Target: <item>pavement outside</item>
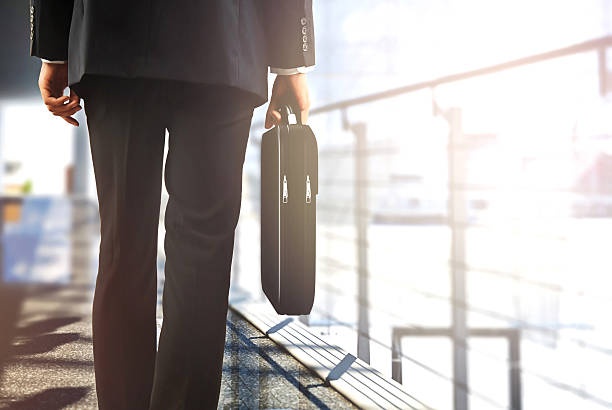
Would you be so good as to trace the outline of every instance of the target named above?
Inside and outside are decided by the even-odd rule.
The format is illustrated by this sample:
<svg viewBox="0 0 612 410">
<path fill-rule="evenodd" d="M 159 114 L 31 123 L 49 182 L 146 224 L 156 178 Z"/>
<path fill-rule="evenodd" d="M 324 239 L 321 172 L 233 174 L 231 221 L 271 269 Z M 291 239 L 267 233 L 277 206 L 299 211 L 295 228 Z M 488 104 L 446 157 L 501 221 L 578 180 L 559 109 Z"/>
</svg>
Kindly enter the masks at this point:
<svg viewBox="0 0 612 410">
<path fill-rule="evenodd" d="M 42 258 L 34 255 L 47 255 L 42 265 L 52 260 L 65 261 L 70 273 L 63 278 L 55 278 L 53 283 L 29 282 L 22 278 L 0 281 L 0 408 L 15 409 L 97 409 L 94 378 L 91 331 L 91 305 L 97 260 L 98 224 L 94 208 L 89 205 L 69 206 L 72 217 L 65 240 L 47 241 L 43 238 L 36 238 L 38 251 L 29 253 L 29 257 Z M 222 386 L 219 409 L 268 409 L 355 408 L 352 404 L 297 361 L 241 317 L 230 310 L 228 314 Z M 12 236 L 4 237 L 5 251 L 9 240 L 18 241 L 28 237 L 27 230 L 12 230 Z M 11 267 L 22 266 L 16 262 Z M 44 236 L 44 230 L 36 234 Z M 26 219 L 28 210 L 24 208 Z"/>
</svg>

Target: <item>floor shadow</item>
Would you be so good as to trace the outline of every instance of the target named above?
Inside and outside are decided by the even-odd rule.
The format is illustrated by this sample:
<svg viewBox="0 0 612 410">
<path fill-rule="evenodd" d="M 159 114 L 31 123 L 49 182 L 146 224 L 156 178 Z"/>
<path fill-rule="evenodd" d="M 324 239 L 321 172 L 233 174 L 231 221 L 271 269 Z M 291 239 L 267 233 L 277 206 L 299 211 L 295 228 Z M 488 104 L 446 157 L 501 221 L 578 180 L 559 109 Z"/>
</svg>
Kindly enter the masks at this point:
<svg viewBox="0 0 612 410">
<path fill-rule="evenodd" d="M 51 334 L 47 334 L 39 335 L 28 340 L 21 344 L 13 346 L 13 354 L 21 356 L 26 355 L 30 355 L 46 353 L 51 351 L 57 347 L 65 344 L 77 341 L 80 337 L 79 333 L 53 333 Z"/>
<path fill-rule="evenodd" d="M 21 336 L 30 336 L 30 337 L 38 335 L 45 333 L 49 333 L 54 331 L 60 328 L 77 322 L 81 320 L 81 318 L 76 316 L 68 317 L 50 318 L 36 321 L 25 326 L 18 328 L 17 334 Z"/>
<path fill-rule="evenodd" d="M 91 388 L 83 386 L 84 387 L 73 387 L 51 388 L 27 397 L 19 401 L 13 402 L 9 405 L 8 409 L 23 410 L 37 409 L 44 410 L 58 410 L 77 402 L 87 395 Z"/>
<path fill-rule="evenodd" d="M 25 299 L 35 292 L 39 294 L 49 292 L 50 288 L 30 288 L 25 286 L 0 283 L 0 381 L 4 370 L 6 363 L 14 361 L 14 356 L 20 356 L 46 353 L 61 345 L 78 340 L 81 336 L 77 333 L 71 333 L 55 334 L 51 333 L 62 327 L 78 322 L 82 318 L 75 316 L 69 316 L 54 318 L 49 318 L 36 321 L 21 327 L 17 326 L 20 317 L 22 305 Z M 20 336 L 25 338 L 22 344 L 15 346 L 13 341 Z"/>
<path fill-rule="evenodd" d="M 262 335 L 260 336 L 250 336 L 249 338 L 250 340 L 259 339 L 266 339 L 269 337 Z"/>
<path fill-rule="evenodd" d="M 326 378 L 325 381 L 328 385 L 330 381 L 338 380 L 345 373 L 349 370 L 352 364 L 356 361 L 356 357 L 351 354 L 347 353 L 343 359 L 332 369 Z"/>
<path fill-rule="evenodd" d="M 57 358 L 44 354 L 61 346 L 70 347 L 72 342 L 91 343 L 91 337 L 82 337 L 75 327 L 59 330 L 84 320 L 76 310 L 74 305 L 90 301 L 88 296 L 92 288 L 88 260 L 88 246 L 90 239 L 84 225 L 92 218 L 83 218 L 84 212 L 62 211 L 58 214 L 45 212 L 45 207 L 55 201 L 62 205 L 56 198 L 40 200 L 29 198 L 23 207 L 21 219 L 11 221 L 11 230 L 6 230 L 3 216 L 6 199 L 0 196 L 0 383 L 22 379 L 19 366 L 28 366 L 34 372 L 40 369 L 78 370 L 94 367 L 87 354 L 82 360 Z M 79 386 L 80 381 L 72 380 L 78 387 L 46 387 L 46 380 L 39 386 L 28 386 L 37 388 L 38 392 L 23 396 L 24 391 L 11 398 L 3 397 L 2 404 L 11 409 L 56 409 L 71 407 L 92 392 L 93 387 L 86 385 Z M 51 260 L 44 253 L 32 253 L 40 244 L 49 247 L 72 247 L 70 268 L 62 265 L 71 276 L 49 283 L 25 276 L 15 277 L 13 270 L 18 262 L 19 272 L 26 271 L 34 263 L 38 263 L 44 270 Z M 42 229 L 44 221 L 59 217 L 72 219 L 61 222 L 64 228 L 58 230 Z M 47 301 L 58 307 L 51 310 L 47 309 Z M 33 302 L 24 308 L 25 300 Z M 69 292 L 57 293 L 69 288 Z M 6 368 L 10 364 L 10 372 Z M 10 373 L 10 377 L 3 377 Z"/>
<path fill-rule="evenodd" d="M 12 342 L 16 333 L 16 325 L 21 309 L 21 307 L 25 294 L 24 290 L 20 287 L 10 286 L 3 286 L 0 282 L 0 381 L 2 378 L 5 364 L 12 353 Z"/>
<path fill-rule="evenodd" d="M 71 368 L 93 368 L 93 360 L 63 359 L 51 358 L 29 357 L 19 357 L 8 361 L 8 363 L 17 363 L 26 365 L 47 367 L 50 366 L 56 366 L 61 368 L 65 370 Z"/>
<path fill-rule="evenodd" d="M 318 388 L 321 387 L 329 387 L 329 385 L 323 382 L 321 383 L 312 384 L 306 385 L 305 384 L 304 389 Z"/>
<path fill-rule="evenodd" d="M 280 374 L 299 390 L 311 403 L 321 409 L 328 409 L 330 408 L 309 390 L 315 386 L 309 385 L 308 387 L 303 385 L 296 377 L 284 368 L 252 341 L 249 337 L 242 333 L 238 327 L 230 321 L 227 321 L 227 326 L 237 337 L 241 341 L 251 350 L 256 353 L 271 366 L 274 371 L 278 374 Z"/>
</svg>

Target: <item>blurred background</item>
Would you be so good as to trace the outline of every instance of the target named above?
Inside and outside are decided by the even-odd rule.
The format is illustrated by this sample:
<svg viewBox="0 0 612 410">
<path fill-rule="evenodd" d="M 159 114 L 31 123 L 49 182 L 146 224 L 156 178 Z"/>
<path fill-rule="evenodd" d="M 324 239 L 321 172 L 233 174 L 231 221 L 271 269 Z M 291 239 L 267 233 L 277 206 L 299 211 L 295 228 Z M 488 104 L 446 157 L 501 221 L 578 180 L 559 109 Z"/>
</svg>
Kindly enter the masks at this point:
<svg viewBox="0 0 612 410">
<path fill-rule="evenodd" d="M 441 409 L 612 409 L 612 249 L 612 0 L 553 1 L 549 0 L 384 0 L 314 1 L 318 64 L 309 77 L 313 110 L 309 122 L 319 140 L 319 175 L 316 297 L 312 314 L 299 319 L 325 340 L 341 347 L 406 386 L 412 395 L 429 406 Z M 1 326 L 7 328 L 24 300 L 23 289 L 46 284 L 61 286 L 73 282 L 77 265 L 83 286 L 94 286 L 99 230 L 80 231 L 78 226 L 97 217 L 95 186 L 84 116 L 77 130 L 49 113 L 40 101 L 36 84 L 40 62 L 29 56 L 27 3 L 6 1 L 0 5 L 0 151 L 0 194 L 2 198 Z M 243 204 L 236 240 L 231 296 L 263 301 L 259 268 L 259 141 L 263 131 L 264 105 L 255 112 L 244 173 Z M 163 286 L 163 222 L 159 234 L 159 279 Z M 10 333 L 0 336 L 0 367 L 2 344 Z"/>
</svg>

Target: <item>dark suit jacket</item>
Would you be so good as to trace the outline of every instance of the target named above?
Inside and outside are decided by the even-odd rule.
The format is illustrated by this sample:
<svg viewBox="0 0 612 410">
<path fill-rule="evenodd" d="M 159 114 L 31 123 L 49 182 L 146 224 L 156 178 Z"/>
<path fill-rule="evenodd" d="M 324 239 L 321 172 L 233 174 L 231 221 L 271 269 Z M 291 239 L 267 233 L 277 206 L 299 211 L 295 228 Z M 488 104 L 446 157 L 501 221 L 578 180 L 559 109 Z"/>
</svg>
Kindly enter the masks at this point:
<svg viewBox="0 0 612 410">
<path fill-rule="evenodd" d="M 233 86 L 252 93 L 259 106 L 267 100 L 267 67 L 288 68 L 314 65 L 315 59 L 312 0 L 35 0 L 30 0 L 31 26 L 31 55 L 51 60 L 69 60 L 69 85 L 77 85 L 86 74 L 126 77 L 144 77 Z"/>
</svg>

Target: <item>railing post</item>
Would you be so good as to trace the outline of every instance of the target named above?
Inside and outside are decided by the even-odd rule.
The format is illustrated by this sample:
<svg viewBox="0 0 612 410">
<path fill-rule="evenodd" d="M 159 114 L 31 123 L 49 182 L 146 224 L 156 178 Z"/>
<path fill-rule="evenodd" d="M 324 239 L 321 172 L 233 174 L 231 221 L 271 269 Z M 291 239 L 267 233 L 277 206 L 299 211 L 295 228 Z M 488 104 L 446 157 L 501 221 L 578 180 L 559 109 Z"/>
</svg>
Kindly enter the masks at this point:
<svg viewBox="0 0 612 410">
<path fill-rule="evenodd" d="M 463 142 L 461 112 L 460 108 L 450 108 L 445 114 L 450 126 L 448 145 L 448 177 L 449 191 L 448 206 L 449 226 L 451 230 L 451 299 L 453 350 L 453 398 L 455 410 L 468 410 L 468 389 L 467 356 L 466 348 L 467 344 L 466 289 L 465 256 L 465 224 L 467 220 L 467 200 L 464 190 L 458 186 L 466 179 L 467 151 L 461 144 Z"/>
<path fill-rule="evenodd" d="M 358 358 L 370 364 L 369 316 L 368 309 L 368 283 L 367 238 L 368 220 L 367 187 L 364 182 L 367 178 L 367 146 L 366 123 L 357 123 L 350 126 L 355 136 L 355 183 L 354 187 L 355 203 L 355 221 L 357 237 L 358 303 L 358 339 L 357 348 Z"/>
<path fill-rule="evenodd" d="M 401 346 L 402 338 L 398 334 L 397 330 L 393 328 L 392 335 L 392 379 L 396 381 L 401 384 L 402 382 L 402 355 Z"/>
<path fill-rule="evenodd" d="M 509 345 L 509 363 L 510 371 L 509 369 L 510 383 L 510 408 L 513 410 L 522 410 L 522 387 L 521 383 L 520 350 L 521 333 L 519 329 L 514 329 L 510 334 L 508 339 Z"/>
<path fill-rule="evenodd" d="M 598 67 L 599 75 L 600 95 L 605 98 L 608 93 L 612 92 L 612 73 L 609 69 L 607 64 L 608 58 L 607 54 L 607 50 L 604 46 L 598 50 Z"/>
<path fill-rule="evenodd" d="M 600 95 L 605 98 L 610 93 L 612 93 L 612 67 L 609 67 L 609 49 L 612 45 L 608 44 L 602 44 L 598 49 L 598 57 L 600 88 Z M 612 32 L 612 17 L 610 17 L 612 10 L 612 4 L 608 1 L 603 1 L 603 19 L 604 17 L 603 26 L 604 32 L 608 33 Z"/>
</svg>

